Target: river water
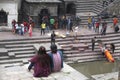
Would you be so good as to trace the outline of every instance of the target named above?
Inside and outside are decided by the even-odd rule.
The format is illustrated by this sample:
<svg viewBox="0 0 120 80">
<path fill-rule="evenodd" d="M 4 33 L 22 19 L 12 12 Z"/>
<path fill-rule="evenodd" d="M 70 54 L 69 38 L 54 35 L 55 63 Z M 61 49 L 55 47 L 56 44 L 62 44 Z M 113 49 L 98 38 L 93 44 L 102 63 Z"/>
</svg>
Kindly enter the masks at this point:
<svg viewBox="0 0 120 80">
<path fill-rule="evenodd" d="M 76 63 L 68 64 L 72 67 L 86 76 L 89 77 L 92 75 L 94 75 L 101 74 L 114 72 L 118 71 L 118 65 L 120 62 L 120 61 L 116 60 L 118 61 L 116 61 L 113 63 L 111 63 L 107 61 L 98 61 L 90 62 L 80 63 Z"/>
</svg>

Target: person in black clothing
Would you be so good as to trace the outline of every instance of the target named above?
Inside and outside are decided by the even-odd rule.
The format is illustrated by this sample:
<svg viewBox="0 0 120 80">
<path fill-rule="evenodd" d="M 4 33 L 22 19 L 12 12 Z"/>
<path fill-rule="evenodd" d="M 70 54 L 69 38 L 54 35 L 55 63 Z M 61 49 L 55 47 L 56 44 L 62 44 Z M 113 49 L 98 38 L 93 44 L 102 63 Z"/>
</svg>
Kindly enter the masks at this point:
<svg viewBox="0 0 120 80">
<path fill-rule="evenodd" d="M 53 33 L 51 35 L 51 44 L 55 44 L 55 38 L 56 36 L 54 30 Z"/>
<path fill-rule="evenodd" d="M 104 19 L 104 22 L 102 24 L 101 35 L 106 35 L 107 25 L 107 23 Z"/>
<path fill-rule="evenodd" d="M 93 37 L 91 41 L 92 43 L 92 51 L 94 51 L 95 41 L 96 36 L 95 38 L 94 36 L 94 39 Z"/>
<path fill-rule="evenodd" d="M 110 44 L 110 48 L 112 52 L 113 53 L 114 53 L 115 47 L 116 46 L 112 43 Z"/>
</svg>

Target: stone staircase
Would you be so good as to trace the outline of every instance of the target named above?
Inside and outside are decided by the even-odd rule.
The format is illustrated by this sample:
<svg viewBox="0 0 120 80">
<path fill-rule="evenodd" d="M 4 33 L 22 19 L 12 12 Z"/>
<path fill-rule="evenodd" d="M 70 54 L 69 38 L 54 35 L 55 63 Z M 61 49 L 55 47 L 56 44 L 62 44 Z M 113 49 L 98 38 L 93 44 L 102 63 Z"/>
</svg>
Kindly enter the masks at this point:
<svg viewBox="0 0 120 80">
<path fill-rule="evenodd" d="M 0 55 L 0 64 L 4 64 L 4 66 L 10 66 L 18 64 L 21 65 L 29 62 L 27 61 L 35 54 L 36 50 L 34 46 L 34 44 L 45 43 L 51 40 L 49 40 L 50 39 L 45 38 L 46 39 L 48 40 L 43 40 L 45 39 L 43 38 L 42 39 L 36 38 L 32 38 L 34 39 L 20 39 L 6 40 L 2 40 L 0 41 L 0 45 L 3 45 L 1 47 L 3 53 L 4 52 L 4 54 L 2 53 L 2 55 L 0 52 L 1 57 Z"/>
<path fill-rule="evenodd" d="M 98 46 L 98 44 L 95 45 L 95 51 L 92 51 L 91 48 L 92 48 L 91 45 L 91 38 L 95 36 L 96 36 L 98 40 L 102 40 L 104 44 L 105 43 L 110 44 L 110 43 L 114 43 L 116 47 L 115 52 L 116 53 L 112 54 L 115 59 L 118 59 L 120 56 L 119 51 L 120 53 L 120 45 L 119 47 L 120 43 L 119 36 L 120 36 L 118 32 L 117 34 L 115 33 L 108 33 L 107 35 L 103 36 L 97 35 L 99 34 L 90 35 L 78 36 L 78 43 L 79 45 L 84 44 L 86 45 L 87 43 L 88 47 L 89 48 L 85 48 L 84 46 L 79 47 L 82 49 L 75 49 L 71 48 L 71 45 L 70 44 L 74 42 L 72 41 L 70 41 L 70 40 L 66 42 L 60 42 L 59 44 L 63 46 L 64 46 L 64 55 L 63 53 L 64 57 L 64 61 L 68 63 L 79 62 L 93 61 L 98 60 L 106 60 L 106 59 L 102 54 Z"/>
<path fill-rule="evenodd" d="M 95 2 L 97 3 L 93 6 L 92 11 L 93 12 L 97 14 L 100 14 L 105 8 L 103 6 L 102 2 L 98 1 L 99 2 Z"/>
<path fill-rule="evenodd" d="M 80 17 L 81 20 L 80 25 L 87 25 L 88 24 L 87 20 L 89 16 L 94 16 L 95 18 L 95 20 L 98 16 L 99 15 L 106 9 L 112 6 L 112 4 L 113 6 L 116 1 L 117 0 L 115 0 L 112 2 L 108 4 L 110 5 L 103 7 L 103 1 L 101 0 L 88 0 L 90 1 L 86 0 L 77 0 L 75 4 L 76 4 L 76 15 Z M 111 23 L 112 21 L 111 17 L 110 19 L 106 19 L 107 22 Z"/>
<path fill-rule="evenodd" d="M 78 35 L 77 40 L 75 40 L 75 37 L 71 36 L 69 36 L 65 38 L 59 38 L 59 36 L 56 40 L 56 42 L 60 45 L 63 50 L 64 61 L 67 63 L 80 62 L 92 61 L 101 60 L 106 60 L 106 59 L 101 53 L 99 47 L 98 49 L 98 44 L 95 45 L 95 51 L 92 51 L 91 48 L 91 37 L 92 39 L 95 35 L 99 41 L 99 39 L 102 40 L 104 44 L 105 43 L 109 44 L 110 43 L 114 43 L 116 47 L 115 53 L 113 55 L 114 58 L 116 59 L 120 57 L 120 53 L 119 55 L 120 49 L 120 40 L 119 35 L 120 37 L 120 32 L 116 33 L 108 33 L 107 35 L 103 36 L 102 36 L 98 34 L 81 35 Z M 0 41 L 0 45 L 3 45 L 1 46 L 0 47 L 1 50 L 0 55 L 0 65 L 2 65 L 6 67 L 9 66 L 17 65 L 21 65 L 29 62 L 27 61 L 36 53 L 36 49 L 34 45 L 35 44 L 39 44 L 50 43 L 50 39 L 49 37 L 45 37 L 43 38 L 38 38 L 24 39 L 20 39 L 6 40 L 2 40 Z M 73 46 L 74 44 L 74 48 Z M 49 46 L 48 47 L 49 49 Z"/>
<path fill-rule="evenodd" d="M 78 13 L 91 12 L 93 7 L 94 7 L 94 5 L 99 1 L 97 0 L 77 0 L 76 3 L 76 12 Z"/>
</svg>

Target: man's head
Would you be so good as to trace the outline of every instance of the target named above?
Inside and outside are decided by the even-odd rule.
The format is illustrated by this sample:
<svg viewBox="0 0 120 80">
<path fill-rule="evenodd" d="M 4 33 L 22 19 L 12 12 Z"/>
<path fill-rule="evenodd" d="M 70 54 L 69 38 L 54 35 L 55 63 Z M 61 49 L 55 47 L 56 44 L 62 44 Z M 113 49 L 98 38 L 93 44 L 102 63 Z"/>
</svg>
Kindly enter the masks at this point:
<svg viewBox="0 0 120 80">
<path fill-rule="evenodd" d="M 51 44 L 50 48 L 52 52 L 52 53 L 56 53 L 57 52 L 57 48 L 56 44 Z"/>
</svg>

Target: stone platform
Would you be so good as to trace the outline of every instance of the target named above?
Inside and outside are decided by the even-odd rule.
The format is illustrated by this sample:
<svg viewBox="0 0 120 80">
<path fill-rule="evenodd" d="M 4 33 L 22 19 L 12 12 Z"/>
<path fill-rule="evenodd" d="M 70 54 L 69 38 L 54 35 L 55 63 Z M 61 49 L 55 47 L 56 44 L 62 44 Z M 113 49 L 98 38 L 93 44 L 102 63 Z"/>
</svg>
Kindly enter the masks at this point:
<svg viewBox="0 0 120 80">
<path fill-rule="evenodd" d="M 103 74 L 93 75 L 92 77 L 96 80 L 118 80 L 118 72 L 112 72 L 114 73 L 109 73 Z"/>
<path fill-rule="evenodd" d="M 50 74 L 48 77 L 44 77 L 38 78 L 33 77 L 33 70 L 29 72 L 27 69 L 28 65 L 29 64 L 24 65 L 20 65 L 22 66 L 18 65 L 12 66 L 4 68 L 5 67 L 0 66 L 0 80 L 87 80 L 88 78 L 71 67 L 64 63 L 64 68 L 59 72 Z"/>
</svg>

